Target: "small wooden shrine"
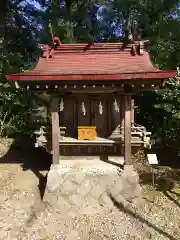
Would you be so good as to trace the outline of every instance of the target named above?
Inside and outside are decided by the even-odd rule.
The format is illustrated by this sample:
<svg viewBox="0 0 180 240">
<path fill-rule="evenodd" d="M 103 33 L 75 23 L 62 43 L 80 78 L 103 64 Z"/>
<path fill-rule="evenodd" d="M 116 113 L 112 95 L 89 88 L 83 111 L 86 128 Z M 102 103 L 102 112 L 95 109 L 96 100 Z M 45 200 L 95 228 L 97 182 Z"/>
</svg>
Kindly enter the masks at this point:
<svg viewBox="0 0 180 240">
<path fill-rule="evenodd" d="M 176 71 L 162 71 L 155 68 L 152 64 L 148 53 L 145 49 L 146 41 L 134 41 L 128 44 L 120 43 L 103 43 L 81 44 L 62 44 L 58 37 L 54 37 L 52 46 L 42 45 L 43 55 L 39 60 L 36 67 L 31 71 L 18 74 L 7 75 L 7 80 L 15 82 L 18 87 L 25 88 L 31 91 L 47 91 L 51 96 L 51 107 L 49 108 L 51 115 L 51 126 L 49 131 L 47 126 L 38 131 L 36 146 L 44 146 L 48 151 L 52 151 L 53 159 L 53 164 L 59 164 L 60 155 L 75 155 L 79 154 L 84 155 L 124 155 L 125 159 L 125 164 L 132 165 L 131 152 L 134 147 L 148 146 L 151 133 L 147 132 L 144 127 L 139 125 L 134 122 L 134 105 L 133 96 L 140 91 L 150 91 L 162 85 L 163 81 L 176 76 Z M 50 138 L 45 134 L 50 132 Z"/>
</svg>

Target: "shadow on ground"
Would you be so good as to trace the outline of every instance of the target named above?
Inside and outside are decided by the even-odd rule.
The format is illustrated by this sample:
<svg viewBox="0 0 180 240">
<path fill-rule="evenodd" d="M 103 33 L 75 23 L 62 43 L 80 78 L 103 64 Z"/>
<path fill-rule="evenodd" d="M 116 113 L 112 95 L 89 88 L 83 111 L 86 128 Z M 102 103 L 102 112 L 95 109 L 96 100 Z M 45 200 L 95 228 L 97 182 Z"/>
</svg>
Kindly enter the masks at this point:
<svg viewBox="0 0 180 240">
<path fill-rule="evenodd" d="M 46 152 L 44 148 L 34 148 L 33 141 L 32 141 L 28 139 L 24 138 L 20 140 L 15 140 L 11 146 L 6 154 L 0 158 L 0 164 L 21 164 L 22 170 L 24 171 L 31 170 L 39 180 L 38 188 L 39 188 L 41 199 L 43 198 L 44 193 L 46 185 L 47 178 L 47 174 L 45 177 L 41 172 L 42 171 L 49 171 L 51 165 L 52 159 L 51 155 Z"/>
<path fill-rule="evenodd" d="M 160 234 L 169 239 L 174 240 L 178 240 L 172 236 L 152 223 L 151 223 L 140 215 L 140 214 L 137 213 L 127 207 L 124 207 L 124 205 L 116 201 L 114 197 L 112 196 L 110 196 L 112 201 L 116 207 L 116 208 L 132 217 L 137 220 L 143 224 L 144 224 L 153 229 Z"/>
<path fill-rule="evenodd" d="M 177 194 L 172 191 L 166 192 L 168 191 L 164 191 L 163 194 L 171 201 L 175 204 L 178 206 L 176 207 L 180 207 L 180 202 L 174 198 L 173 198 L 171 194 L 175 194 L 177 197 Z"/>
</svg>

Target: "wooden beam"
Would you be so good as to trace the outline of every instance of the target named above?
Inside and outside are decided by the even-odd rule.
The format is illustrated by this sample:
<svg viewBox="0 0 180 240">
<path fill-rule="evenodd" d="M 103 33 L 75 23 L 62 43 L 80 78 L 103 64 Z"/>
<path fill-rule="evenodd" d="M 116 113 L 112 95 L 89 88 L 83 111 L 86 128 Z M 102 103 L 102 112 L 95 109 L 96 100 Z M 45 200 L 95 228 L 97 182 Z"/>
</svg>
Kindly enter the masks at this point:
<svg viewBox="0 0 180 240">
<path fill-rule="evenodd" d="M 57 96 L 53 96 L 51 104 L 51 111 L 52 127 L 52 153 L 53 151 L 52 162 L 54 164 L 59 164 L 59 132 L 59 115 L 58 102 L 58 98 Z"/>
<path fill-rule="evenodd" d="M 125 159 L 125 164 L 128 165 L 132 165 L 131 152 L 131 102 L 132 96 L 130 95 L 126 95 L 124 98 L 125 102 L 124 103 L 124 116 L 125 114 L 124 123 L 124 143 L 125 151 L 124 149 Z"/>
</svg>

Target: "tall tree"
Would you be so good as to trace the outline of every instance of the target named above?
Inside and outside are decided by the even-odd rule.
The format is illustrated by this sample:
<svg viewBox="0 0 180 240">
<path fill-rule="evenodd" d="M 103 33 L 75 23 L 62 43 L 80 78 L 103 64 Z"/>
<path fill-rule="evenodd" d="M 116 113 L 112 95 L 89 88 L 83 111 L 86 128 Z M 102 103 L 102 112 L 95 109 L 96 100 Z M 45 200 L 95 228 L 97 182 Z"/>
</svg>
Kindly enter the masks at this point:
<svg viewBox="0 0 180 240">
<path fill-rule="evenodd" d="M 32 5 L 22 0 L 10 0 L 8 1 L 1 1 L 1 10 L 3 11 L 0 19 L 1 23 L 1 35 L 0 50 L 1 54 L 0 59 L 0 135 L 12 133 L 18 129 L 22 130 L 29 125 L 28 117 L 29 111 L 31 107 L 29 99 L 29 93 L 17 89 L 12 85 L 5 81 L 5 73 L 14 73 L 19 72 L 31 67 L 31 64 L 36 61 L 39 53 L 37 45 L 38 43 L 37 38 L 38 34 L 38 10 Z"/>
</svg>

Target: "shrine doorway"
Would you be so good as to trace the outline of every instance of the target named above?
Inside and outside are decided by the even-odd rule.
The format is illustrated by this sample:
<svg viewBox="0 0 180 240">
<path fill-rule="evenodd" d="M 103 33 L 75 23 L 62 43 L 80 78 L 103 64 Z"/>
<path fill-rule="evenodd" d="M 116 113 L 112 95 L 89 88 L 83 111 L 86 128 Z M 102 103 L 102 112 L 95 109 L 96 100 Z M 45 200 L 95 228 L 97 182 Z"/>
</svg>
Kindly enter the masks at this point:
<svg viewBox="0 0 180 240">
<path fill-rule="evenodd" d="M 96 126 L 97 136 L 103 138 L 107 138 L 122 124 L 123 118 L 122 109 L 123 101 L 123 97 L 114 95 L 107 95 L 104 94 L 100 95 L 67 95 L 61 98 L 60 99 L 60 126 L 66 127 L 66 136 L 74 138 L 77 138 L 77 126 Z"/>
</svg>

